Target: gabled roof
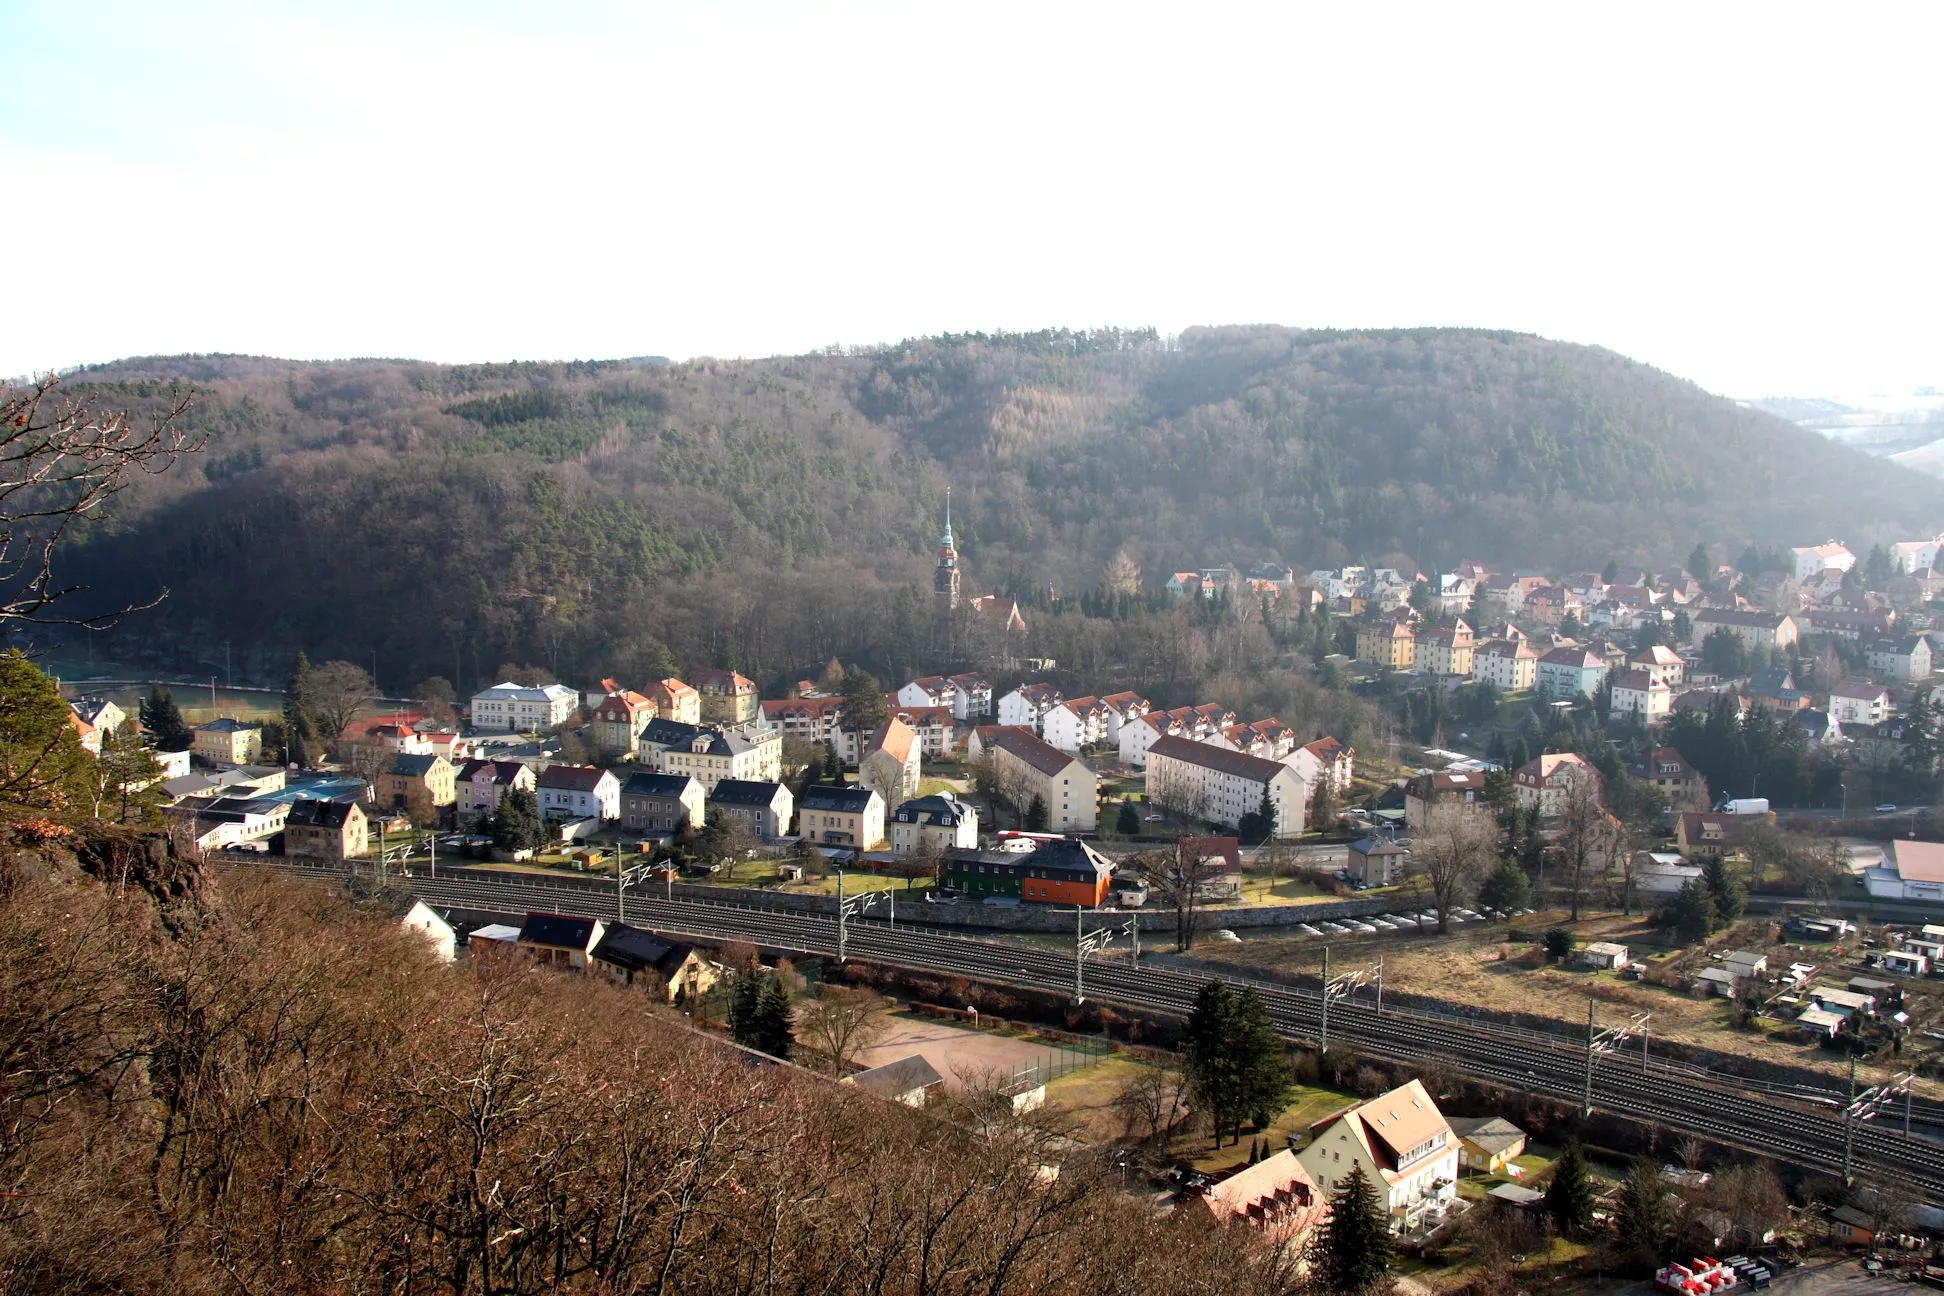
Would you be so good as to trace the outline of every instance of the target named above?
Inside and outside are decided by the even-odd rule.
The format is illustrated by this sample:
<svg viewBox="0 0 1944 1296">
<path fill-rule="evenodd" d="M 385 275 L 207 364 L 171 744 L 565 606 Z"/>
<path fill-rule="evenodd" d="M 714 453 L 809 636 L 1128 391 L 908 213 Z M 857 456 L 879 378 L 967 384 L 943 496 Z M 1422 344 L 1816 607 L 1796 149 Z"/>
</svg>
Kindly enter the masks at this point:
<svg viewBox="0 0 1944 1296">
<path fill-rule="evenodd" d="M 1052 746 L 1027 730 L 1017 726 L 1001 726 L 986 741 L 987 745 L 1006 752 L 1039 772 L 1050 776 L 1059 774 L 1077 762 L 1077 758 Z M 1169 740 L 1163 737 L 1156 744 Z"/>
<path fill-rule="evenodd" d="M 1289 1222 L 1294 1235 L 1321 1221 L 1326 1209 L 1323 1193 L 1292 1150 L 1286 1148 L 1245 1167 L 1210 1187 L 1201 1198 L 1207 1209 L 1219 1220 L 1239 1219 L 1266 1223 L 1277 1210 L 1295 1210 Z"/>
<path fill-rule="evenodd" d="M 1454 1134 L 1490 1154 L 1509 1150 L 1527 1137 L 1526 1132 L 1502 1117 L 1493 1117 L 1448 1118 L 1447 1122 Z"/>
<path fill-rule="evenodd" d="M 739 695 L 756 693 L 757 687 L 753 681 L 732 670 L 706 670 L 698 673 L 695 686 L 698 691 Z"/>
<path fill-rule="evenodd" d="M 1831 690 L 1831 697 L 1863 701 L 1874 701 L 1887 696 L 1887 688 L 1867 680 L 1845 679 Z"/>
<path fill-rule="evenodd" d="M 430 774 L 438 764 L 450 764 L 437 754 L 407 754 L 401 753 L 393 756 L 387 767 L 387 773 L 404 777 L 423 778 Z"/>
<path fill-rule="evenodd" d="M 1603 670 L 1605 666 L 1603 656 L 1586 647 L 1569 645 L 1555 648 L 1539 659 L 1541 665 L 1561 666 L 1579 670 L 1598 669 Z"/>
<path fill-rule="evenodd" d="M 865 754 L 866 758 L 874 752 L 883 751 L 899 764 L 904 764 L 909 758 L 917 738 L 911 727 L 895 715 L 876 731 Z"/>
<path fill-rule="evenodd" d="M 590 792 L 594 791 L 602 781 L 613 777 L 609 772 L 594 766 L 569 764 L 553 764 L 539 774 L 538 786 L 545 789 Z"/>
<path fill-rule="evenodd" d="M 1177 760 L 1254 782 L 1267 783 L 1284 771 L 1294 772 L 1283 763 L 1172 735 L 1166 735 L 1156 739 L 1148 749 L 1149 758 L 1163 757 Z"/>
<path fill-rule="evenodd" d="M 922 1054 L 913 1054 L 904 1058 L 852 1074 L 847 1081 L 882 1097 L 895 1099 L 914 1091 L 943 1083 L 943 1078 Z"/>
<path fill-rule="evenodd" d="M 784 790 L 782 783 L 769 781 L 733 779 L 720 779 L 706 798 L 712 803 L 728 805 L 742 805 L 767 808 L 773 805 L 779 792 Z"/>
<path fill-rule="evenodd" d="M 1319 1131 L 1338 1120 L 1349 1122 L 1350 1133 L 1372 1154 L 1372 1160 L 1387 1181 L 1396 1181 L 1398 1158 L 1434 1139 L 1439 1133 L 1452 1134 L 1449 1125 L 1419 1080 L 1415 1080 L 1316 1124 L 1312 1131 Z"/>
<path fill-rule="evenodd" d="M 895 820 L 902 823 L 919 823 L 936 826 L 955 827 L 962 822 L 967 810 L 965 805 L 950 795 L 935 793 L 924 797 L 907 800 L 896 808 Z"/>
<path fill-rule="evenodd" d="M 1515 777 L 1522 782 L 1547 784 L 1564 771 L 1594 773 L 1593 767 L 1575 753 L 1548 753 L 1538 757 L 1517 769 Z"/>
<path fill-rule="evenodd" d="M 625 971 L 653 970 L 666 977 L 674 974 L 694 951 L 694 946 L 667 939 L 655 933 L 623 923 L 608 925 L 590 954 L 594 959 Z"/>
<path fill-rule="evenodd" d="M 867 812 L 870 801 L 879 794 L 874 790 L 850 785 L 841 787 L 831 784 L 810 784 L 805 790 L 799 802 L 799 809 L 840 813 L 861 814 Z"/>
<path fill-rule="evenodd" d="M 1087 843 L 1076 839 L 1063 838 L 1041 843 L 1037 849 L 1027 855 L 1013 857 L 1019 859 L 1029 876 L 1078 878 L 1092 883 L 1112 875 L 1114 865 Z"/>
<path fill-rule="evenodd" d="M 493 783 L 512 785 L 520 776 L 521 771 L 527 768 L 521 762 L 506 760 L 470 759 L 459 770 L 458 777 L 461 781 L 473 782 L 479 774 L 490 770 Z"/>
<path fill-rule="evenodd" d="M 310 827 L 340 831 L 351 819 L 354 813 L 362 817 L 362 810 L 353 802 L 347 802 L 299 798 L 292 802 L 286 821 L 286 827 Z"/>
<path fill-rule="evenodd" d="M 196 726 L 196 731 L 211 733 L 230 733 L 246 731 L 257 731 L 261 729 L 261 725 L 232 718 L 224 717 Z"/>
<path fill-rule="evenodd" d="M 599 920 L 566 915 L 529 913 L 520 931 L 519 943 L 585 951 L 595 942 L 602 926 Z"/>
<path fill-rule="evenodd" d="M 687 774 L 672 774 L 637 771 L 622 785 L 620 792 L 623 797 L 653 797 L 680 800 L 697 781 Z"/>
<path fill-rule="evenodd" d="M 1902 880 L 1930 883 L 1944 883 L 1944 843 L 1924 842 L 1907 839 L 1893 839 L 1890 851 L 1891 863 Z"/>
<path fill-rule="evenodd" d="M 1204 860 L 1222 860 L 1231 872 L 1239 872 L 1242 868 L 1239 838 L 1232 836 L 1184 836 L 1177 840 L 1177 857 L 1179 861 L 1186 861 L 1198 857 Z"/>
</svg>

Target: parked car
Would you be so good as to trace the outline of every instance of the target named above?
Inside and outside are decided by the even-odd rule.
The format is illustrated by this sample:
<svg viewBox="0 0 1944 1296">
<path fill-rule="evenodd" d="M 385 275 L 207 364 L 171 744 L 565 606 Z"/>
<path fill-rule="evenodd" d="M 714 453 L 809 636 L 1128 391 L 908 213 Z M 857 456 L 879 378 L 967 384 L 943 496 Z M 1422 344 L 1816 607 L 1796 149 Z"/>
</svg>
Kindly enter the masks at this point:
<svg viewBox="0 0 1944 1296">
<path fill-rule="evenodd" d="M 1898 808 L 1896 804 L 1892 803 L 1877 804 L 1874 808 L 1874 813 L 1892 813 L 1896 812 Z"/>
</svg>

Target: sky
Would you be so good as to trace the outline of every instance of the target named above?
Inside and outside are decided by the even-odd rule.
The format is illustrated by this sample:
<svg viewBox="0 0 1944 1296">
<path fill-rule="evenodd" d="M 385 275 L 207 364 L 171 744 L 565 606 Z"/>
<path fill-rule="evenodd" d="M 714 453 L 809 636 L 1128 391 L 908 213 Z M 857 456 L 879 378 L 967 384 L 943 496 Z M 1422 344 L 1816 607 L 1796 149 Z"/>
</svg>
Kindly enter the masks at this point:
<svg viewBox="0 0 1944 1296">
<path fill-rule="evenodd" d="M 1943 115 L 1934 93 L 1944 5 L 1144 3 L 589 3 L 0 0 L 0 153 L 12 194 L 0 221 L 15 308 L 0 314 L 0 375 L 148 354 L 222 351 L 309 358 L 392 356 L 442 361 L 795 353 L 948 331 L 1273 322 L 1310 327 L 1485 326 L 1605 346 L 1734 396 L 1894 392 L 1944 381 L 1944 240 L 1939 239 Z"/>
</svg>

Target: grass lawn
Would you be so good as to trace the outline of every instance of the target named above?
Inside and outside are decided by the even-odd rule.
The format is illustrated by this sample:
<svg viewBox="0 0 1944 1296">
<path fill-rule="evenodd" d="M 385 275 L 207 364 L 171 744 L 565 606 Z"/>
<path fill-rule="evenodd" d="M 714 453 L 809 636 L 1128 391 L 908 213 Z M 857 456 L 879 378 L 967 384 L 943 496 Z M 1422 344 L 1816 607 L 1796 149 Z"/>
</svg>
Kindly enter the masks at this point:
<svg viewBox="0 0 1944 1296">
<path fill-rule="evenodd" d="M 962 782 L 933 777 L 921 779 L 917 793 L 918 798 L 943 793 L 959 794 L 966 790 Z"/>
<path fill-rule="evenodd" d="M 902 893 L 926 890 L 936 885 L 935 877 L 908 879 L 879 874 L 847 873 L 844 879 L 844 894 L 848 896 L 870 891 L 897 891 Z M 823 878 L 806 878 L 800 882 L 787 883 L 781 890 L 795 894 L 836 895 L 838 880 L 834 874 Z"/>
<path fill-rule="evenodd" d="M 1062 1116 L 1072 1137 L 1097 1145 L 1113 1142 L 1127 1132 L 1125 1118 L 1112 1106 L 1123 1085 L 1145 1065 L 1120 1053 L 1103 1058 L 1099 1065 L 1077 1069 L 1048 1083 L 1046 1107 Z"/>
<path fill-rule="evenodd" d="M 1292 1088 L 1290 1102 L 1265 1130 L 1252 1134 L 1245 1128 L 1240 1144 L 1226 1144 L 1219 1150 L 1211 1148 L 1212 1137 L 1199 1131 L 1176 1144 L 1177 1151 L 1191 1156 L 1194 1167 L 1204 1171 L 1233 1168 L 1247 1162 L 1250 1138 L 1266 1138 L 1272 1151 L 1287 1146 L 1287 1136 L 1293 1132 L 1306 1133 L 1310 1125 L 1358 1101 L 1354 1095 L 1316 1086 L 1299 1085 Z"/>
<path fill-rule="evenodd" d="M 1311 882 L 1244 875 L 1241 886 L 1241 902 L 1248 905 L 1302 905 L 1334 902 L 1339 898 L 1331 894 L 1319 893 Z M 1220 913 L 1219 909 L 1209 909 L 1210 913 Z"/>
</svg>

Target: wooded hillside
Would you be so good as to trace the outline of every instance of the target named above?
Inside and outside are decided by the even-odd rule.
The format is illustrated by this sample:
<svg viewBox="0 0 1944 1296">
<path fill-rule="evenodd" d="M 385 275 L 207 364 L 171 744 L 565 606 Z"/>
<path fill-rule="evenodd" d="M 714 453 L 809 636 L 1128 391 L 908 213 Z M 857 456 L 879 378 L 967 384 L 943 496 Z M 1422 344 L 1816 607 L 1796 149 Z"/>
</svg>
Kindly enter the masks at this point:
<svg viewBox="0 0 1944 1296">
<path fill-rule="evenodd" d="M 102 654 L 179 669 L 233 647 L 240 669 L 278 678 L 291 653 L 380 661 L 381 679 L 395 689 L 436 671 L 469 688 L 505 660 L 533 661 L 570 677 L 731 664 L 763 680 L 842 655 L 894 672 L 918 658 L 930 615 L 929 568 L 948 481 L 968 593 L 999 589 L 1035 602 L 1092 588 L 1124 545 L 1155 589 L 1176 568 L 1277 557 L 1300 570 L 1392 555 L 1440 565 L 1464 557 L 1541 566 L 1678 563 L 1698 540 L 1720 552 L 1841 536 L 1853 546 L 1936 529 L 1944 515 L 1944 486 L 1600 349 L 1483 331 L 1320 332 L 1240 327 L 1194 330 L 1168 343 L 1145 331 L 942 337 L 866 352 L 758 360 L 445 366 L 388 360 L 303 364 L 256 358 L 184 357 L 121 361 L 72 375 L 69 393 L 140 406 L 185 379 L 203 392 L 191 418 L 214 435 L 208 453 L 126 496 L 122 513 L 70 555 L 70 570 L 105 605 L 173 594 L 120 641 L 98 637 Z"/>
</svg>

